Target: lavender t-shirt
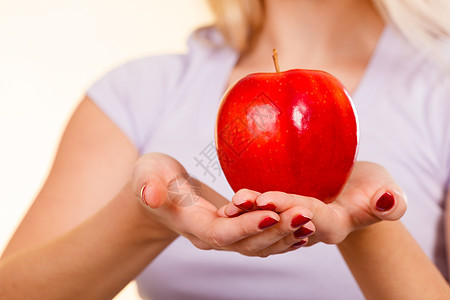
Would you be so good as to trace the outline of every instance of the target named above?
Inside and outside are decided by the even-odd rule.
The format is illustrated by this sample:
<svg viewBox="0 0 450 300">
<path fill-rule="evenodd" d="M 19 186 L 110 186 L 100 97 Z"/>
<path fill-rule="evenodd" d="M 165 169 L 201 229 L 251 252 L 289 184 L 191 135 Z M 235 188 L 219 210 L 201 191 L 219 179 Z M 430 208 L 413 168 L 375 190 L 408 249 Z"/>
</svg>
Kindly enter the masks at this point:
<svg viewBox="0 0 450 300">
<path fill-rule="evenodd" d="M 447 277 L 444 232 L 444 206 L 445 194 L 449 185 L 450 159 L 450 89 L 441 70 L 388 26 L 384 31 L 366 72 L 353 96 L 360 122 L 361 133 L 359 159 L 373 161 L 385 166 L 408 195 L 409 207 L 403 221 L 427 254 Z M 237 60 L 237 53 L 225 46 L 219 46 L 221 39 L 217 32 L 210 28 L 197 31 L 190 39 L 188 54 L 151 57 L 133 61 L 117 68 L 95 83 L 88 91 L 88 95 L 133 143 L 140 153 L 161 152 L 171 155 L 183 164 L 190 173 L 228 198 L 234 195 L 220 168 L 214 146 L 214 128 L 216 113 L 231 72 Z M 187 239 L 180 237 L 156 258 L 137 279 L 140 292 L 143 298 L 161 299 L 364 299 L 362 294 L 335 246 L 322 244 L 288 253 L 264 258 L 252 258 L 229 252 L 197 250 Z M 391 239 L 385 243 L 396 243 Z"/>
</svg>

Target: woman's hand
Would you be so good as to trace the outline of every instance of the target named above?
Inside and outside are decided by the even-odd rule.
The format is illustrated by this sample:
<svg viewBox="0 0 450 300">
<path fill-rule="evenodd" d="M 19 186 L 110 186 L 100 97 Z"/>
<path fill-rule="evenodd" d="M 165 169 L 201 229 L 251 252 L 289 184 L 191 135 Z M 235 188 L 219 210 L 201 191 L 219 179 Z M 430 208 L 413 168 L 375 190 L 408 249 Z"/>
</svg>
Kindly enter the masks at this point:
<svg viewBox="0 0 450 300">
<path fill-rule="evenodd" d="M 387 171 L 379 165 L 368 162 L 356 162 L 349 179 L 341 192 L 334 202 L 326 204 L 317 199 L 278 192 L 269 192 L 261 194 L 253 191 L 241 190 L 233 197 L 232 202 L 220 210 L 220 214 L 231 217 L 241 215 L 245 212 L 257 209 L 270 210 L 277 212 L 280 217 L 280 223 L 288 221 L 292 216 L 291 211 L 295 209 L 302 212 L 303 216 L 312 220 L 295 231 L 294 236 L 310 245 L 319 242 L 331 244 L 337 244 L 343 241 L 349 233 L 382 220 L 397 220 L 406 212 L 406 196 L 397 185 Z"/>
<path fill-rule="evenodd" d="M 205 197 L 211 197 L 211 192 L 205 193 L 199 189 L 201 185 L 195 187 L 195 182 L 190 181 L 183 167 L 174 159 L 166 155 L 158 153 L 150 153 L 141 157 L 136 164 L 132 182 L 132 187 L 137 198 L 142 201 L 147 215 L 152 223 L 152 228 L 158 228 L 159 239 L 172 238 L 176 233 L 187 238 L 197 247 L 201 249 L 213 249 L 233 251 L 250 256 L 265 256 L 297 249 L 291 246 L 298 241 L 291 235 L 296 228 L 292 227 L 289 219 L 305 213 L 303 208 L 297 207 L 283 214 L 284 218 L 280 223 L 280 216 L 276 212 L 267 210 L 258 210 L 233 218 L 219 215 L 217 207 L 213 204 L 217 199 L 206 199 Z M 269 229 L 276 224 L 276 230 Z"/>
</svg>

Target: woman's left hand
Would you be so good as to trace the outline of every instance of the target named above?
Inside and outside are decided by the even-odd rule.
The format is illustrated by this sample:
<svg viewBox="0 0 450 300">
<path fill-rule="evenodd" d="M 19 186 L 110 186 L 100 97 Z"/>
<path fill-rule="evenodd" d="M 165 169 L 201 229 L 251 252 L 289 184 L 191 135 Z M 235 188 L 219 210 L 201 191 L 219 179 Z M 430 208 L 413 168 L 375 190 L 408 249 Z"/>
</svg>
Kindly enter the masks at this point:
<svg viewBox="0 0 450 300">
<path fill-rule="evenodd" d="M 399 220 L 405 212 L 407 207 L 406 196 L 395 182 L 386 169 L 377 164 L 368 162 L 356 162 L 349 178 L 338 197 L 331 204 L 326 204 L 319 200 L 314 198 L 278 192 L 272 192 L 260 193 L 245 189 L 237 192 L 230 203 L 220 209 L 219 214 L 231 217 L 250 211 L 260 209 L 266 209 L 276 211 L 282 220 L 284 215 L 291 217 L 288 212 L 295 208 L 301 207 L 307 216 L 304 221 L 311 219 L 311 222 L 303 223 L 294 235 L 299 241 L 304 240 L 309 246 L 319 242 L 330 244 L 337 244 L 343 241 L 349 233 L 383 220 Z"/>
</svg>

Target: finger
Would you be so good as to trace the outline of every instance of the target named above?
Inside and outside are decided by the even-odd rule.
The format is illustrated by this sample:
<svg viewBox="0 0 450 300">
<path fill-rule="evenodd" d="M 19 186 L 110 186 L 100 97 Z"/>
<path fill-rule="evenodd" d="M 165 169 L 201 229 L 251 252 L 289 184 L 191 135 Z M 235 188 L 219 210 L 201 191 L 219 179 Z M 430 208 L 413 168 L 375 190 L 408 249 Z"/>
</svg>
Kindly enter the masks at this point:
<svg viewBox="0 0 450 300">
<path fill-rule="evenodd" d="M 243 213 L 255 209 L 255 203 L 257 196 L 261 194 L 258 192 L 246 189 L 240 189 L 232 198 L 232 202 L 231 202 L 225 206 L 223 211 L 226 216 L 230 217 L 234 217 L 238 216 Z"/>
<path fill-rule="evenodd" d="M 267 257 L 271 255 L 282 254 L 293 251 L 295 251 L 307 245 L 308 243 L 308 238 L 304 238 L 306 239 L 296 241 L 292 244 L 286 245 L 285 244 L 284 249 L 277 249 L 278 245 L 274 245 L 274 247 L 268 248 L 263 250 L 255 256 L 264 257 L 262 258 Z"/>
<path fill-rule="evenodd" d="M 406 194 L 400 190 L 397 186 L 389 186 L 379 189 L 370 200 L 370 207 L 373 214 L 382 220 L 398 220 L 403 216 L 406 211 L 407 207 L 407 201 Z"/>
<path fill-rule="evenodd" d="M 315 231 L 315 227 L 312 222 L 308 222 L 308 223 L 295 230 L 293 233 L 288 235 L 274 244 L 259 252 L 259 256 L 266 256 L 274 254 L 279 254 L 298 249 L 298 248 L 306 246 L 310 238 L 314 235 Z"/>
<path fill-rule="evenodd" d="M 160 153 L 147 153 L 140 158 L 136 163 L 133 172 L 132 188 L 134 192 L 143 202 L 145 204 L 153 208 L 157 208 L 164 204 L 168 195 L 167 190 L 171 181 L 178 176 L 186 173 L 181 164 L 171 157 Z"/>
<path fill-rule="evenodd" d="M 299 241 L 293 244 L 290 249 L 291 249 L 295 250 L 305 246 L 308 244 L 309 239 L 305 239 L 300 241 Z"/>
<path fill-rule="evenodd" d="M 154 209 L 161 207 L 165 202 L 167 198 L 167 187 L 163 181 L 160 175 L 156 174 L 149 173 L 147 174 L 144 182 L 140 190 L 139 195 L 143 203 Z"/>
<path fill-rule="evenodd" d="M 307 197 L 283 193 L 284 192 L 267 192 L 258 196 L 256 200 L 256 205 L 259 209 L 268 210 L 272 210 L 279 213 L 287 210 L 297 205 L 300 212 L 300 214 L 307 218 L 312 219 L 313 215 L 312 211 L 315 209 L 316 204 L 314 203 L 318 201 L 313 201 Z"/>
<path fill-rule="evenodd" d="M 224 217 L 232 217 L 230 218 L 236 217 L 240 215 L 245 212 L 245 211 L 237 207 L 236 207 L 234 203 L 230 202 L 218 210 L 218 212 L 219 216 Z"/>
<path fill-rule="evenodd" d="M 233 217 L 233 215 L 229 216 L 227 215 L 225 211 L 228 205 L 230 205 L 230 203 L 227 204 L 219 208 L 217 211 L 218 216 L 221 217 L 225 218 L 226 217 Z"/>
<path fill-rule="evenodd" d="M 319 200 L 314 198 L 278 192 L 268 192 L 259 196 L 257 200 L 257 207 L 263 207 L 269 204 L 275 206 L 275 211 L 279 213 L 288 210 L 292 207 L 297 207 L 298 214 L 302 215 L 305 220 L 310 219 L 313 223 L 318 224 L 318 233 L 312 238 L 331 244 L 342 241 L 351 226 L 350 221 L 346 216 L 345 209 L 342 213 L 342 209 L 332 204 L 326 204 Z"/>
<path fill-rule="evenodd" d="M 326 204 L 318 199 L 291 194 L 287 194 L 279 192 L 270 192 L 262 194 L 258 197 L 257 202 L 258 207 L 266 205 L 270 203 L 276 206 L 275 211 L 283 215 L 283 212 L 295 207 L 297 208 L 297 212 L 306 220 L 310 219 L 317 227 L 317 232 L 311 237 L 315 242 L 320 241 L 327 243 L 332 244 L 342 241 L 351 226 L 350 219 L 347 217 L 346 210 L 341 207 L 332 204 Z M 301 223 L 301 216 L 297 222 Z"/>
<path fill-rule="evenodd" d="M 141 188 L 148 181 L 148 175 L 151 174 L 159 175 L 161 177 L 162 181 L 167 183 L 177 175 L 181 174 L 185 174 L 186 172 L 182 165 L 175 160 L 171 157 L 160 153 L 147 153 L 139 158 L 135 164 L 132 177 L 133 179 L 133 189 L 138 196 Z"/>
<path fill-rule="evenodd" d="M 280 221 L 274 226 L 260 233 L 240 241 L 233 246 L 241 253 L 249 256 L 267 254 L 267 255 L 281 252 L 289 248 L 299 240 L 305 238 L 313 233 L 316 229 L 309 219 L 305 220 L 301 214 L 302 210 L 298 207 L 294 206 L 294 207 L 280 214 Z M 299 235 L 295 233 L 300 232 L 300 231 L 304 232 Z"/>
<path fill-rule="evenodd" d="M 275 212 L 257 211 L 250 212 L 234 218 L 220 218 L 214 213 L 207 213 L 204 210 L 196 212 L 193 211 L 188 214 L 182 214 L 188 216 L 196 215 L 196 219 L 195 222 L 181 219 L 180 222 L 185 225 L 183 230 L 192 234 L 211 245 L 216 249 L 222 249 L 231 245 L 239 241 L 250 237 L 264 231 L 279 222 L 280 218 Z"/>
</svg>

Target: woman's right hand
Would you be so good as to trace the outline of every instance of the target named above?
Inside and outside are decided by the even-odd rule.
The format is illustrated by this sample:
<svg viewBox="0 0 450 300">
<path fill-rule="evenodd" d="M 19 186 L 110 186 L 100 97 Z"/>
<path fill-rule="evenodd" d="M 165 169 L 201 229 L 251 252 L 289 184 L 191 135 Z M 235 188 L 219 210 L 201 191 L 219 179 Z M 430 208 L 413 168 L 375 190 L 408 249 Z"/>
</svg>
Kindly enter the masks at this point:
<svg viewBox="0 0 450 300">
<path fill-rule="evenodd" d="M 194 246 L 201 249 L 211 249 L 233 251 L 249 256 L 265 256 L 297 249 L 291 245 L 299 241 L 290 237 L 295 230 L 289 222 L 281 222 L 278 213 L 271 211 L 255 211 L 233 218 L 223 217 L 218 214 L 218 209 L 213 203 L 214 199 L 205 199 L 206 195 L 194 187 L 192 181 L 188 180 L 185 169 L 173 158 L 167 155 L 159 153 L 150 153 L 141 157 L 135 165 L 132 182 L 132 187 L 137 199 L 142 202 L 142 207 L 146 212 L 153 225 L 157 227 L 158 238 L 172 238 L 176 234 L 184 236 L 191 241 Z M 268 228 L 276 224 L 277 230 L 264 231 Z M 295 218 L 295 211 L 291 217 Z"/>
</svg>

